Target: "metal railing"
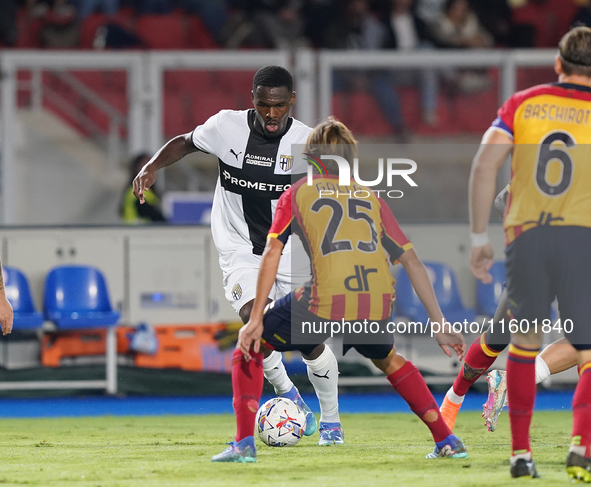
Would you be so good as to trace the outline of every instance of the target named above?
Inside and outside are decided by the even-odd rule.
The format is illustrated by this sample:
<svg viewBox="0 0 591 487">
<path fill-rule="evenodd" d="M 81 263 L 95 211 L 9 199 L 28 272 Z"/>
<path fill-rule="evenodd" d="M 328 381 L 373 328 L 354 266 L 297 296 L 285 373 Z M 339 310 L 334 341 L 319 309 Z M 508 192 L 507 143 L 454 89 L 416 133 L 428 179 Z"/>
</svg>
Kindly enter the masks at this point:
<svg viewBox="0 0 591 487">
<path fill-rule="evenodd" d="M 14 223 L 15 210 L 12 196 L 18 189 L 14 170 L 15 152 L 14 118 L 16 114 L 17 70 L 29 69 L 34 74 L 31 81 L 33 106 L 40 106 L 40 70 L 81 70 L 114 69 L 127 71 L 127 87 L 129 107 L 127 120 L 118 116 L 109 108 L 102 106 L 112 120 L 110 141 L 123 123 L 128 125 L 128 149 L 130 153 L 146 150 L 156 151 L 164 143 L 163 126 L 163 73 L 168 70 L 220 70 L 255 69 L 266 64 L 278 64 L 290 68 L 294 73 L 298 96 L 296 115 L 302 122 L 312 125 L 332 112 L 332 74 L 337 69 L 396 69 L 471 68 L 496 67 L 500 69 L 499 105 L 516 90 L 516 72 L 519 67 L 553 66 L 556 50 L 436 50 L 407 53 L 388 51 L 320 51 L 300 50 L 293 55 L 283 51 L 240 51 L 196 52 L 178 51 L 140 53 L 136 52 L 61 52 L 4 50 L 0 52 L 1 86 L 1 111 L 0 222 Z M 83 95 L 101 105 L 92 90 L 66 75 L 59 75 Z"/>
</svg>

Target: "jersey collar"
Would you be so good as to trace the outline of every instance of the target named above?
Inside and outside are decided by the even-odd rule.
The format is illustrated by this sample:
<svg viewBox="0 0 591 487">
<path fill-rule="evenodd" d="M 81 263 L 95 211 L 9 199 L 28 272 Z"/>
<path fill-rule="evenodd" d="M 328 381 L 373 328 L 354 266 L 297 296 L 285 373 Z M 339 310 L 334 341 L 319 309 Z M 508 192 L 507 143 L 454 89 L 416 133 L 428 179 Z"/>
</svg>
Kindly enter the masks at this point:
<svg viewBox="0 0 591 487">
<path fill-rule="evenodd" d="M 589 93 L 591 93 L 591 88 L 590 86 L 572 83 L 562 82 L 554 82 L 556 83 L 551 83 L 552 85 L 566 89 L 575 90 L 584 92 Z"/>
</svg>

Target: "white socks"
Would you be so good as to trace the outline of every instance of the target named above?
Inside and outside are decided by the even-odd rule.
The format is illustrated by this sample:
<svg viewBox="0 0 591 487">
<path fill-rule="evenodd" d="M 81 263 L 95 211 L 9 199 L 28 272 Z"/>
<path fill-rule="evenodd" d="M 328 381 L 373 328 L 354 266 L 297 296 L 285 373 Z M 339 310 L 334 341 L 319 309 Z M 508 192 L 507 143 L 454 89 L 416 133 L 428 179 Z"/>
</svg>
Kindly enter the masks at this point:
<svg viewBox="0 0 591 487">
<path fill-rule="evenodd" d="M 535 366 L 536 384 L 540 383 L 547 379 L 551 374 L 549 369 L 546 363 L 538 353 L 535 359 Z"/>
<path fill-rule="evenodd" d="M 460 396 L 455 393 L 452 386 L 447 392 L 446 395 L 449 401 L 450 401 L 455 404 L 462 404 L 464 400 L 465 396 Z"/>
<path fill-rule="evenodd" d="M 320 404 L 321 411 L 320 422 L 327 423 L 340 422 L 338 410 L 338 363 L 331 349 L 325 345 L 325 349 L 319 357 L 314 360 L 303 360 L 306 364 L 308 368 L 308 377 L 314 388 Z"/>
<path fill-rule="evenodd" d="M 274 388 L 277 395 L 282 396 L 288 393 L 294 386 L 294 385 L 288 376 L 284 365 L 282 361 L 282 354 L 274 350 L 268 357 L 263 360 L 263 370 L 266 378 Z"/>
</svg>

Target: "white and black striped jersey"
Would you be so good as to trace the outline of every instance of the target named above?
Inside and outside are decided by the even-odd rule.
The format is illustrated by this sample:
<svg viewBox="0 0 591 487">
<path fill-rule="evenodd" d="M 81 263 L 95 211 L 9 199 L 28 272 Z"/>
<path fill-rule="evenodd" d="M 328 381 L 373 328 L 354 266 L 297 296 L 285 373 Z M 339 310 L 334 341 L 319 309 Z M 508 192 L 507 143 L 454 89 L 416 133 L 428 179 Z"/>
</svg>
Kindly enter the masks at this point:
<svg viewBox="0 0 591 487">
<path fill-rule="evenodd" d="M 312 129 L 293 118 L 289 118 L 285 132 L 281 137 L 267 138 L 254 128 L 255 109 L 241 111 L 223 110 L 209 119 L 193 131 L 192 141 L 198 149 L 217 156 L 219 164 L 219 176 L 216 186 L 211 217 L 212 233 L 215 245 L 221 255 L 249 249 L 253 254 L 262 255 L 279 197 L 292 184 L 291 173 L 293 160 L 291 149 L 292 144 L 304 144 Z M 287 247 L 284 252 L 290 252 Z"/>
</svg>

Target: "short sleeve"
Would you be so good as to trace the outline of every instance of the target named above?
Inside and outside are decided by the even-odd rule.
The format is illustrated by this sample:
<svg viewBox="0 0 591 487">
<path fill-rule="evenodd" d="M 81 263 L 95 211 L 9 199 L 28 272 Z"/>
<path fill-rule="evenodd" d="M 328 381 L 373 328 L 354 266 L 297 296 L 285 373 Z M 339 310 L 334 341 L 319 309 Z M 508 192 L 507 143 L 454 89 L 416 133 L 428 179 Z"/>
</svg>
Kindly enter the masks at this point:
<svg viewBox="0 0 591 487">
<path fill-rule="evenodd" d="M 291 223 L 292 219 L 291 204 L 291 188 L 290 188 L 284 192 L 279 199 L 273 220 L 268 234 L 268 238 L 277 238 L 285 244 L 286 243 L 291 232 Z"/>
<path fill-rule="evenodd" d="M 219 145 L 220 137 L 218 126 L 219 120 L 221 113 L 219 113 L 209 118 L 205 123 L 196 127 L 192 134 L 192 141 L 196 148 L 204 152 L 217 155 L 219 151 Z"/>
<path fill-rule="evenodd" d="M 390 256 L 390 259 L 393 264 L 397 263 L 399 258 L 404 252 L 413 248 L 412 244 L 400 227 L 396 219 L 388 206 L 383 199 L 379 198 L 380 206 L 380 216 L 382 221 L 381 238 L 382 244 Z"/>
<path fill-rule="evenodd" d="M 501 106 L 497 112 L 497 116 L 491 125 L 491 127 L 505 134 L 513 140 L 514 126 L 514 118 L 516 110 L 519 104 L 515 95 L 513 95 Z"/>
</svg>

